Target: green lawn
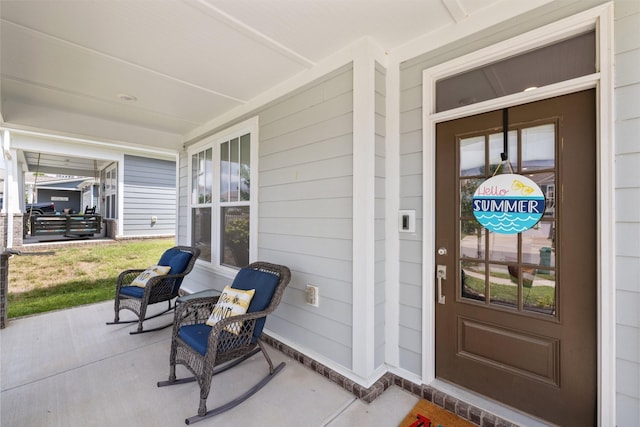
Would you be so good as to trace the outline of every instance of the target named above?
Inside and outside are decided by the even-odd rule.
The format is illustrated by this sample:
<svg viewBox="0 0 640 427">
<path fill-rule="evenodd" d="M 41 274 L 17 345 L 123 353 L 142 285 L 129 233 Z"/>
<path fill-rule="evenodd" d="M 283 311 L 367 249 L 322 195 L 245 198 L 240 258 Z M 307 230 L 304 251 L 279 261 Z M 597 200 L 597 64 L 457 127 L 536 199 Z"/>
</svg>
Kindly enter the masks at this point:
<svg viewBox="0 0 640 427">
<path fill-rule="evenodd" d="M 175 245 L 173 238 L 123 241 L 117 243 L 94 246 L 55 249 L 55 255 L 31 256 L 14 256 L 9 261 L 8 317 L 12 318 L 114 299 L 116 278 L 122 270 L 133 268 L 145 268 L 156 263 L 165 250 Z"/>
<path fill-rule="evenodd" d="M 523 297 L 524 305 L 530 307 L 534 307 L 543 311 L 553 311 L 555 307 L 555 289 L 550 286 L 534 286 L 529 288 L 523 287 Z M 513 285 L 507 285 L 495 283 L 491 283 L 490 286 L 491 297 L 493 301 L 516 305 L 517 299 L 517 286 Z M 480 295 L 485 293 L 485 284 L 483 280 L 466 275 L 465 281 L 466 285 L 475 293 Z"/>
</svg>

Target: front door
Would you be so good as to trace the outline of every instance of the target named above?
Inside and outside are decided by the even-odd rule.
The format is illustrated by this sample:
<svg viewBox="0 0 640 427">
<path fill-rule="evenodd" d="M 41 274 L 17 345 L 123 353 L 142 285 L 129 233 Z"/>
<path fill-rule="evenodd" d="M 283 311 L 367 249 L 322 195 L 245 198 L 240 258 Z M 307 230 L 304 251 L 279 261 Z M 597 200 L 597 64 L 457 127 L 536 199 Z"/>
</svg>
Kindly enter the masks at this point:
<svg viewBox="0 0 640 427">
<path fill-rule="evenodd" d="M 590 426 L 595 424 L 597 402 L 596 279 L 596 199 L 595 90 L 586 91 L 508 108 L 508 145 L 504 143 L 502 110 L 438 124 L 436 142 L 436 264 L 446 269 L 441 285 L 443 298 L 436 299 L 436 376 L 550 422 L 564 426 Z M 477 221 L 472 210 L 472 198 L 479 185 L 488 178 L 501 173 L 519 174 L 533 180 L 543 192 L 546 204 L 544 215 L 534 227 L 516 234 L 500 234 L 485 229 Z M 507 161 L 502 160 L 501 153 L 507 154 Z"/>
</svg>

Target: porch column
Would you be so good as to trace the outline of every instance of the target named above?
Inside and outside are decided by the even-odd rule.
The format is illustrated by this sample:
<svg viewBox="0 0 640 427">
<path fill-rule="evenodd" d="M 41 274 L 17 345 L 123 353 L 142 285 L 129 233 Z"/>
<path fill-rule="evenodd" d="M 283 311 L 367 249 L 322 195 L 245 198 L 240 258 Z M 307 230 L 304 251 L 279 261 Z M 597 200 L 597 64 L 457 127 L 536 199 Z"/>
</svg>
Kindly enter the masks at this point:
<svg viewBox="0 0 640 427">
<path fill-rule="evenodd" d="M 16 150 L 11 148 L 11 134 L 8 130 L 4 130 L 2 134 L 2 158 L 4 162 L 5 173 L 4 192 L 4 197 L 2 211 L 7 213 L 6 217 L 7 225 L 5 237 L 1 243 L 3 248 L 10 248 L 22 244 L 22 215 L 20 209 L 20 201 L 19 180 L 18 174 L 19 170 L 17 162 L 17 154 Z"/>
<path fill-rule="evenodd" d="M 353 315 L 352 341 L 353 345 L 352 358 L 352 371 L 367 382 L 376 380 L 375 351 L 375 332 L 376 322 L 375 309 L 376 261 L 375 257 L 376 233 L 375 220 L 376 184 L 376 54 L 382 52 L 367 40 L 362 43 L 354 56 L 353 81 L 353 287 L 352 305 Z"/>
</svg>

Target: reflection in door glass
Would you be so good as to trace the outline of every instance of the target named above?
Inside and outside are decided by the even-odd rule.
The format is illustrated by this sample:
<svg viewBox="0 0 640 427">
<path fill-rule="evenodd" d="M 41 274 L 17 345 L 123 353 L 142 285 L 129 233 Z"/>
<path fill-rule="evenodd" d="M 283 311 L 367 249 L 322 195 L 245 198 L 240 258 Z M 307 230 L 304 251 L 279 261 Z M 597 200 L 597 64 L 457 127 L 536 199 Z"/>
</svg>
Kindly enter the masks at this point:
<svg viewBox="0 0 640 427">
<path fill-rule="evenodd" d="M 485 278 L 484 263 L 465 260 L 460 262 L 461 280 L 461 289 L 462 297 L 465 298 L 481 301 L 485 301 L 485 296 L 486 292 L 485 287 Z"/>
<path fill-rule="evenodd" d="M 555 270 L 535 269 L 535 274 L 530 287 L 523 286 L 523 307 L 526 311 L 549 315 L 554 315 L 556 311 L 556 279 Z"/>
<path fill-rule="evenodd" d="M 461 237 L 460 246 L 460 253 L 461 257 L 479 259 L 483 259 L 485 255 L 485 237 L 487 230 L 480 225 L 475 218 L 468 220 L 462 220 L 460 233 Z"/>
<path fill-rule="evenodd" d="M 508 262 L 518 262 L 518 234 L 502 234 L 491 232 L 489 234 L 489 261 Z"/>
<path fill-rule="evenodd" d="M 467 179 L 460 179 L 460 214 L 462 218 L 475 218 L 473 211 L 473 197 L 475 192 L 478 187 L 484 180 L 484 178 L 471 178 Z M 477 225 L 480 227 L 480 224 Z"/>
<path fill-rule="evenodd" d="M 556 315 L 555 305 L 556 301 L 556 187 L 556 127 L 556 121 L 532 126 L 523 125 L 509 132 L 509 146 L 508 165 L 502 162 L 500 154 L 504 151 L 502 133 L 496 133 L 494 128 L 482 135 L 459 139 L 460 166 L 459 185 L 459 256 L 462 286 L 459 291 L 462 298 L 483 303 L 495 308 L 532 312 L 543 314 Z M 536 183 L 545 195 L 545 214 L 533 228 L 518 234 L 502 234 L 489 232 L 480 225 L 473 214 L 473 195 L 480 184 L 496 173 L 515 173 L 528 177 Z"/>
<path fill-rule="evenodd" d="M 522 161 L 522 170 L 528 172 L 535 170 L 548 169 L 553 169 L 555 165 L 555 124 L 546 124 L 546 125 L 531 127 L 522 129 L 521 141 Z"/>
<path fill-rule="evenodd" d="M 489 264 L 489 269 L 490 303 L 505 307 L 516 308 L 518 307 L 518 292 L 519 286 L 517 277 L 515 279 L 510 275 L 511 266 L 493 264 Z"/>
<path fill-rule="evenodd" d="M 489 174 L 493 175 L 501 164 L 502 160 L 501 155 L 504 151 L 504 137 L 503 133 L 496 133 L 489 135 Z M 517 135 L 517 131 L 510 131 L 508 135 L 508 159 L 514 169 L 517 165 L 518 153 Z M 504 165 L 499 169 L 498 174 L 511 173 L 509 167 Z"/>
<path fill-rule="evenodd" d="M 554 228 L 554 223 L 541 221 L 533 228 L 522 233 L 522 262 L 528 264 L 538 265 L 542 267 L 549 267 L 553 268 L 556 264 L 555 259 Z"/>
<path fill-rule="evenodd" d="M 459 143 L 460 151 L 460 176 L 484 175 L 485 159 L 485 136 L 481 136 L 461 139 Z"/>
<path fill-rule="evenodd" d="M 544 217 L 555 217 L 556 197 L 555 172 L 542 172 L 540 173 L 534 173 L 526 175 L 538 185 L 545 196 L 545 210 Z"/>
</svg>

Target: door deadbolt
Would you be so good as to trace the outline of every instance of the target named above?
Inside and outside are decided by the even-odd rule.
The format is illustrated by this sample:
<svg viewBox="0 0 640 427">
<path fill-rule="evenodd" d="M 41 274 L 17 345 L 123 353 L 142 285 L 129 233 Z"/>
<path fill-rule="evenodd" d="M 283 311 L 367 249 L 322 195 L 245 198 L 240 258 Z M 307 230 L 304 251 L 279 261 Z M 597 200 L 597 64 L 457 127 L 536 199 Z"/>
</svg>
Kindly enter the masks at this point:
<svg viewBox="0 0 640 427">
<path fill-rule="evenodd" d="M 447 249 L 443 247 L 440 248 L 439 247 L 437 251 L 438 255 L 443 256 L 447 254 Z"/>
</svg>

